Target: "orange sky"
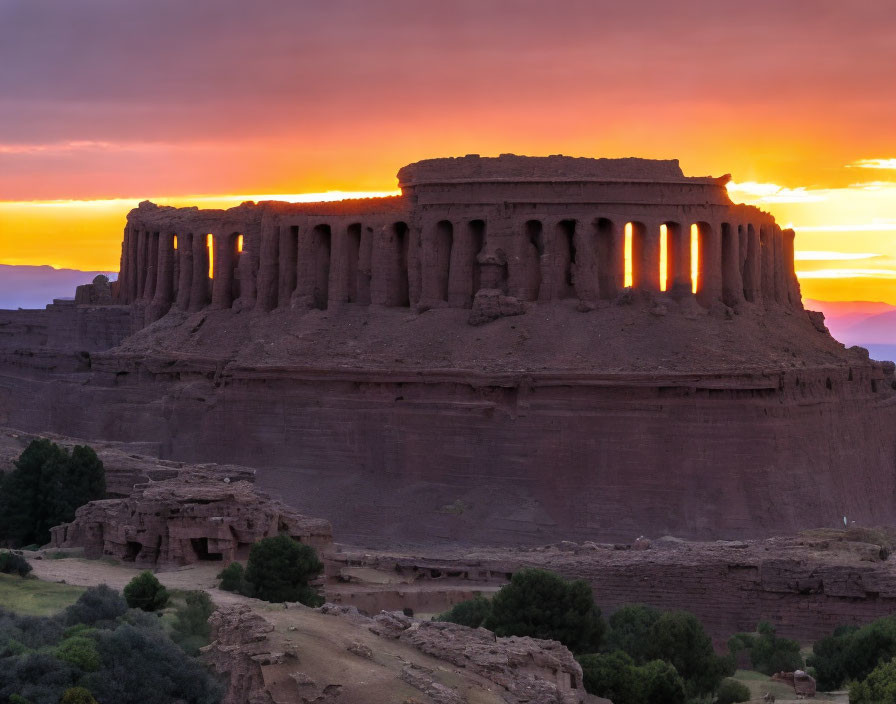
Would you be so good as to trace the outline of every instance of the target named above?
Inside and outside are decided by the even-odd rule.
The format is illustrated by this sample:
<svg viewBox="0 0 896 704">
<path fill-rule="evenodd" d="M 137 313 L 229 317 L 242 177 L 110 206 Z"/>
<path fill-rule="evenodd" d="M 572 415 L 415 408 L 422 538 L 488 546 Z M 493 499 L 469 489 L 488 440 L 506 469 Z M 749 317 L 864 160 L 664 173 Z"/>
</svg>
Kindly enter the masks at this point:
<svg viewBox="0 0 896 704">
<path fill-rule="evenodd" d="M 0 4 L 0 263 L 42 263 L 86 269 L 116 269 L 125 212 L 143 198 L 174 204 L 197 203 L 196 195 L 392 190 L 400 165 L 431 156 L 503 153 L 679 158 L 686 175 L 733 173 L 733 200 L 754 203 L 797 228 L 802 290 L 814 298 L 896 301 L 896 101 L 892 72 L 896 62 L 896 22 L 890 4 L 867 0 L 754 0 L 749 3 L 581 0 L 457 0 L 439 4 L 402 0 L 268 0 L 250 5 L 236 0 L 79 0 L 11 0 Z M 223 204 L 238 203 L 245 195 L 221 196 Z"/>
</svg>

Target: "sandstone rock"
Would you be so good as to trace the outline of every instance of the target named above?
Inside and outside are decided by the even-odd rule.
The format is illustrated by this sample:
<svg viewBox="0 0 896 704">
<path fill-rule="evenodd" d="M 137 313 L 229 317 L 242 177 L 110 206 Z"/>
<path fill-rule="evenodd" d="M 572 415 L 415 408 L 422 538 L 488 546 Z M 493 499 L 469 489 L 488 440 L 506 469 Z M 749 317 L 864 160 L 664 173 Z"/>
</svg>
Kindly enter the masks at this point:
<svg viewBox="0 0 896 704">
<path fill-rule="evenodd" d="M 221 704 L 274 704 L 274 700 L 266 690 L 262 667 L 264 658 L 271 655 L 265 650 L 269 634 L 274 627 L 252 611 L 247 605 L 220 607 L 209 619 L 212 630 L 213 642 L 202 649 L 202 658 L 216 672 L 227 677 L 230 685 Z"/>
<path fill-rule="evenodd" d="M 254 489 L 250 483 L 243 481 L 229 482 L 230 478 L 197 470 L 179 472 L 178 477 L 137 486 L 128 498 L 94 501 L 78 509 L 74 522 L 52 528 L 51 545 L 55 548 L 81 547 L 88 557 L 108 556 L 150 567 L 184 565 L 203 560 L 219 560 L 226 564 L 234 560 L 247 558 L 251 545 L 262 538 L 285 533 L 297 540 L 319 549 L 328 547 L 332 539 L 330 524 L 325 520 L 306 517 Z"/>
<path fill-rule="evenodd" d="M 516 298 L 502 294 L 498 289 L 481 289 L 475 296 L 471 313 L 468 321 L 470 325 L 481 325 L 502 317 L 522 315 L 525 311 L 525 305 Z"/>
<path fill-rule="evenodd" d="M 452 689 L 433 680 L 431 676 L 432 671 L 420 666 L 408 665 L 402 671 L 400 676 L 402 680 L 425 694 L 436 704 L 466 704 L 467 700 Z"/>
<path fill-rule="evenodd" d="M 771 679 L 788 684 L 794 688 L 796 694 L 800 697 L 806 697 L 813 698 L 816 693 L 816 683 L 815 679 L 802 670 L 797 670 L 793 672 L 779 672 L 772 675 Z"/>
</svg>

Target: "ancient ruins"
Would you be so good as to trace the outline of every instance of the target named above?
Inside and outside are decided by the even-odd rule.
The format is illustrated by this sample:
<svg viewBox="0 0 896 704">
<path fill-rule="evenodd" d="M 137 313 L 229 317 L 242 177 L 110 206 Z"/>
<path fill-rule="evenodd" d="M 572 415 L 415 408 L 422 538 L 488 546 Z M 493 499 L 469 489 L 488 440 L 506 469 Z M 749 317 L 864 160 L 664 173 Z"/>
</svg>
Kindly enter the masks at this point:
<svg viewBox="0 0 896 704">
<path fill-rule="evenodd" d="M 771 216 L 754 207 L 732 204 L 724 187 L 729 178 L 685 178 L 676 161 L 503 156 L 491 158 L 470 157 L 426 160 L 405 167 L 397 173 L 402 196 L 326 204 L 247 203 L 227 211 L 161 207 L 145 202 L 128 216 L 116 293 L 118 302 L 146 307 L 145 322 L 157 320 L 175 306 L 182 310 L 222 309 L 327 308 L 349 303 L 398 307 L 419 306 L 486 307 L 494 294 L 514 298 L 513 304 L 574 299 L 582 301 L 613 300 L 627 285 L 635 291 L 667 291 L 676 298 L 693 293 L 691 227 L 697 236 L 696 298 L 705 307 L 749 302 L 800 307 L 800 297 L 793 267 L 793 230 L 781 231 Z M 661 274 L 662 257 L 667 257 L 666 274 Z"/>
<path fill-rule="evenodd" d="M 175 567 L 206 560 L 221 561 L 224 566 L 235 560 L 246 560 L 252 545 L 262 538 L 285 534 L 318 550 L 328 549 L 333 541 L 329 521 L 304 516 L 255 490 L 251 482 L 242 480 L 232 482 L 226 471 L 194 470 L 180 471 L 176 477 L 137 486 L 128 498 L 93 501 L 78 509 L 74 521 L 52 528 L 51 548 L 82 548 L 88 558 L 110 557 L 145 567 Z"/>
<path fill-rule="evenodd" d="M 675 161 L 476 155 L 418 162 L 398 171 L 401 196 L 319 203 L 249 202 L 228 210 L 159 207 L 145 201 L 127 216 L 119 279 L 80 287 L 75 301 L 56 301 L 45 310 L 0 311 L 0 424 L 26 431 L 53 432 L 92 441 L 140 442 L 141 452 L 172 461 L 236 463 L 257 469 L 258 486 L 306 515 L 326 516 L 344 541 L 371 546 L 451 543 L 509 545 L 673 535 L 691 539 L 758 538 L 816 526 L 888 524 L 896 520 L 896 383 L 893 364 L 874 362 L 861 348 L 846 349 L 828 334 L 821 315 L 803 309 L 793 263 L 793 236 L 764 211 L 730 202 L 723 178 L 685 177 Z"/>
</svg>

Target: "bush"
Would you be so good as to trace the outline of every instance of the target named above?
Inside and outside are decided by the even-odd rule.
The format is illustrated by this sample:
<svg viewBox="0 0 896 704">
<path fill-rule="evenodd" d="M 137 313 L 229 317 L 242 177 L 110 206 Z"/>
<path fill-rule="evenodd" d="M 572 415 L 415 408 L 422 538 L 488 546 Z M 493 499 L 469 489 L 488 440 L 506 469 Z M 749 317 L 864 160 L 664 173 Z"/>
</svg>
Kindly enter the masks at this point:
<svg viewBox="0 0 896 704">
<path fill-rule="evenodd" d="M 660 617 L 660 612 L 652 607 L 641 605 L 627 605 L 622 607 L 610 616 L 605 648 L 609 652 L 620 650 L 625 652 L 632 657 L 636 664 L 643 664 L 650 660 L 647 650 L 650 631 L 654 624 Z"/>
<path fill-rule="evenodd" d="M 500 636 L 527 636 L 560 641 L 574 653 L 592 653 L 598 651 L 605 626 L 599 610 L 594 603 L 591 588 L 584 580 L 567 581 L 555 573 L 539 569 L 523 569 L 514 574 L 510 583 L 502 588 L 492 599 L 491 612 L 482 625 Z"/>
<path fill-rule="evenodd" d="M 852 683 L 849 688 L 849 704 L 896 704 L 896 658 L 878 665 L 861 681 Z"/>
<path fill-rule="evenodd" d="M 62 641 L 54 651 L 54 655 L 59 659 L 85 672 L 92 672 L 98 670 L 101 664 L 94 640 L 88 636 L 76 635 Z"/>
<path fill-rule="evenodd" d="M 320 606 L 324 601 L 307 583 L 323 571 L 323 566 L 312 547 L 300 543 L 285 535 L 263 539 L 252 546 L 245 573 L 245 580 L 252 585 L 254 596 L 265 601 L 276 602 L 297 601 L 309 606 Z"/>
<path fill-rule="evenodd" d="M 750 700 L 751 694 L 748 687 L 734 679 L 726 678 L 721 684 L 717 692 L 715 704 L 735 704 Z"/>
<path fill-rule="evenodd" d="M 777 637 L 775 629 L 772 625 L 766 622 L 761 622 L 757 628 L 759 635 L 739 634 L 729 640 L 729 648 L 734 655 L 740 648 L 748 651 L 753 669 L 769 676 L 779 671 L 792 671 L 805 668 L 805 664 L 800 653 L 800 646 L 798 642 L 791 640 Z"/>
<path fill-rule="evenodd" d="M 591 654 L 577 657 L 583 671 L 584 687 L 588 693 L 611 700 L 615 704 L 640 704 L 639 684 L 636 679 L 635 664 L 632 658 L 627 654 L 619 650 L 604 654 Z"/>
<path fill-rule="evenodd" d="M 119 593 L 105 585 L 100 585 L 86 591 L 76 602 L 65 610 L 63 619 L 66 625 L 73 626 L 82 625 L 100 627 L 108 627 L 127 612 L 129 606 Z"/>
<path fill-rule="evenodd" d="M 582 656 L 578 658 L 583 670 L 584 686 L 588 693 L 610 699 L 616 704 L 683 704 L 686 700 L 684 682 L 671 664 L 658 660 L 650 661 L 638 667 L 629 655 L 620 650 L 606 654 L 595 654 Z"/>
<path fill-rule="evenodd" d="M 84 677 L 81 684 L 89 689 L 100 702 L 127 703 L 171 702 L 176 701 L 191 704 L 213 704 L 221 699 L 222 687 L 196 660 L 186 657 L 183 650 L 166 637 L 162 631 L 122 624 L 113 630 L 104 630 L 97 633 L 97 645 L 104 669 Z M 114 671 L 115 677 L 107 676 Z"/>
<path fill-rule="evenodd" d="M 77 509 L 88 502 L 105 496 L 105 471 L 102 463 L 91 448 L 77 445 L 71 452 L 45 439 L 39 439 L 31 442 L 15 463 L 15 470 L 0 477 L 0 541 L 13 546 L 36 544 L 43 545 L 50 541 L 50 528 L 73 520 Z"/>
<path fill-rule="evenodd" d="M 716 655 L 709 637 L 705 632 L 701 623 L 693 614 L 683 611 L 663 612 L 649 630 L 646 652 L 653 659 L 664 660 L 673 665 L 684 681 L 688 696 L 693 697 L 709 694 L 715 691 L 724 677 L 735 672 L 733 657 L 723 658 Z"/>
<path fill-rule="evenodd" d="M 25 558 L 14 553 L 5 552 L 0 552 L 0 573 L 7 574 L 17 574 L 21 577 L 25 577 L 28 573 L 32 571 L 32 567 Z"/>
<path fill-rule="evenodd" d="M 200 647 L 208 643 L 210 635 L 210 627 L 208 620 L 214 610 L 214 605 L 206 592 L 202 591 L 191 591 L 186 594 L 185 604 L 176 609 L 173 627 L 173 639 L 185 650 L 191 654 L 196 655 Z"/>
<path fill-rule="evenodd" d="M 71 687 L 65 691 L 60 701 L 60 704 L 98 704 L 96 700 L 92 695 L 90 691 L 82 687 Z"/>
<path fill-rule="evenodd" d="M 491 601 L 481 595 L 476 595 L 473 599 L 458 603 L 453 606 L 447 611 L 436 616 L 434 620 L 454 623 L 474 628 L 479 628 L 491 613 Z"/>
<path fill-rule="evenodd" d="M 813 647 L 813 653 L 807 660 L 808 665 L 816 669 L 818 690 L 827 691 L 841 688 L 851 681 L 863 681 L 882 662 L 887 662 L 896 657 L 896 617 L 884 617 L 860 628 L 852 627 L 840 627 L 830 636 L 817 641 Z"/>
<path fill-rule="evenodd" d="M 219 588 L 225 591 L 240 593 L 251 597 L 245 578 L 245 571 L 241 563 L 236 562 L 232 562 L 216 576 L 221 580 Z"/>
<path fill-rule="evenodd" d="M 159 610 L 165 607 L 169 600 L 169 593 L 153 574 L 149 571 L 144 571 L 135 577 L 124 587 L 123 594 L 128 606 L 150 612 Z"/>
</svg>

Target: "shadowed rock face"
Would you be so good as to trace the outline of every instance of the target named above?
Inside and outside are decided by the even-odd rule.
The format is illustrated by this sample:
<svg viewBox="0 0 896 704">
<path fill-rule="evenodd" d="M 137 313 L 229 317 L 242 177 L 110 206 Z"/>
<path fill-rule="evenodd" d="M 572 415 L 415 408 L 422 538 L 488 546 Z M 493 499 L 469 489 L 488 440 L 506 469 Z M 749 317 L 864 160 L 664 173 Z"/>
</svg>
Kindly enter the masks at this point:
<svg viewBox="0 0 896 704">
<path fill-rule="evenodd" d="M 766 212 L 729 202 L 722 179 L 684 177 L 673 161 L 506 157 L 424 161 L 403 169 L 401 197 L 315 204 L 248 203 L 226 211 L 166 208 L 144 203 L 129 215 L 113 306 L 72 305 L 37 316 L 32 310 L 0 317 L 0 423 L 29 430 L 51 430 L 85 438 L 143 442 L 167 459 L 239 463 L 258 468 L 258 485 L 310 515 L 328 516 L 344 539 L 371 545 L 449 541 L 484 544 L 543 543 L 558 539 L 626 539 L 642 534 L 674 534 L 692 538 L 768 536 L 849 519 L 878 525 L 896 520 L 896 397 L 892 364 L 877 363 L 831 339 L 821 319 L 804 311 L 793 268 L 792 233 L 781 231 Z M 696 295 L 691 277 L 691 225 L 698 249 Z M 663 240 L 668 264 L 663 292 L 659 266 Z"/>
<path fill-rule="evenodd" d="M 129 497 L 91 502 L 77 510 L 75 521 L 52 528 L 51 545 L 58 548 L 83 548 L 87 557 L 96 558 L 106 556 L 148 567 L 181 566 L 204 560 L 219 560 L 225 565 L 234 560 L 245 560 L 253 543 L 263 538 L 284 534 L 318 549 L 328 548 L 332 540 L 330 524 L 325 520 L 306 517 L 256 491 L 250 482 L 232 481 L 225 471 L 213 472 L 207 471 L 183 471 L 175 478 L 138 486 Z"/>
</svg>

